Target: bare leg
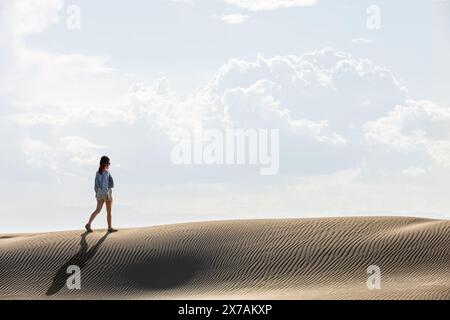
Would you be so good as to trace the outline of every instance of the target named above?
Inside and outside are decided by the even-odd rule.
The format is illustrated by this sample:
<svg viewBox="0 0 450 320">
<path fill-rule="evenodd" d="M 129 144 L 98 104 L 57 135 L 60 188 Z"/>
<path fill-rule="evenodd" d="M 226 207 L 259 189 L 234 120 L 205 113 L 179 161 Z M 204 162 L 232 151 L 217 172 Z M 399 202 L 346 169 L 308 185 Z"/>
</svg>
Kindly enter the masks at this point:
<svg viewBox="0 0 450 320">
<path fill-rule="evenodd" d="M 100 212 L 102 208 L 105 201 L 103 200 L 98 200 L 97 198 L 97 207 L 93 213 L 91 215 L 89 221 L 87 225 L 90 226 L 93 221 Z"/>
<path fill-rule="evenodd" d="M 113 230 L 112 223 L 112 206 L 113 200 L 112 198 L 108 201 L 106 201 L 107 217 L 108 228 L 109 230 Z"/>
</svg>

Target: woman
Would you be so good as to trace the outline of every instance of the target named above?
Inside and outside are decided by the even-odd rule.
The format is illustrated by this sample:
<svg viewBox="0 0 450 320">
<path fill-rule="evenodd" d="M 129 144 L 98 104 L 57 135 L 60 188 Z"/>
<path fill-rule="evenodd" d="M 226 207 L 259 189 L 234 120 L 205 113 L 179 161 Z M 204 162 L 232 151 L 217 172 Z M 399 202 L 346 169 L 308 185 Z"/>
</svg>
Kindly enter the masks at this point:
<svg viewBox="0 0 450 320">
<path fill-rule="evenodd" d="M 113 198 L 112 197 L 112 189 L 114 186 L 114 182 L 112 177 L 109 171 L 110 163 L 110 159 L 106 156 L 102 156 L 100 162 L 99 168 L 96 174 L 95 181 L 95 190 L 97 202 L 97 206 L 96 210 L 92 213 L 88 222 L 85 227 L 88 233 L 92 232 L 91 224 L 96 217 L 100 212 L 102 208 L 104 203 L 106 203 L 107 213 L 108 232 L 114 232 L 119 231 L 112 227 L 112 214 L 111 216 Z"/>
</svg>

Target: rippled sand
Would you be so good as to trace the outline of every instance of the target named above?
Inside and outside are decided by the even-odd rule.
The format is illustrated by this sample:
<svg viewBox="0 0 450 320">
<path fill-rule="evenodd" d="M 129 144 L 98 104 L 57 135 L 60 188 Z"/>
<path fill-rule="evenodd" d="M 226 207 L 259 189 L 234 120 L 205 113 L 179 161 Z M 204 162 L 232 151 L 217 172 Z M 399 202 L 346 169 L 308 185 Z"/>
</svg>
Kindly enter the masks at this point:
<svg viewBox="0 0 450 320">
<path fill-rule="evenodd" d="M 0 235 L 0 299 L 111 299 L 222 299 L 244 298 L 255 299 L 450 299 L 450 221 L 391 217 L 353 217 L 347 218 L 225 221 L 182 224 L 123 230 L 112 235 L 100 230 L 90 234 L 79 231 L 34 234 Z M 69 290 L 66 285 L 67 267 L 75 264 L 81 268 L 81 290 Z M 366 283 L 368 278 L 367 267 L 377 265 L 381 271 L 381 290 L 369 290 Z"/>
</svg>

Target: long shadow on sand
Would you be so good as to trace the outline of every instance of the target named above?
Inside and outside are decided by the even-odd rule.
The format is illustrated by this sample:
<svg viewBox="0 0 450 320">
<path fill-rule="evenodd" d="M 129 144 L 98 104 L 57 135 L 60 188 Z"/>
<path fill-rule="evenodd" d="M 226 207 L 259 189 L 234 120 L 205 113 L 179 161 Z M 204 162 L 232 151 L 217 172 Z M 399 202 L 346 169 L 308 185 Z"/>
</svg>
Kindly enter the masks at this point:
<svg viewBox="0 0 450 320">
<path fill-rule="evenodd" d="M 172 256 L 172 257 L 164 256 L 149 258 L 139 264 L 127 266 L 122 272 L 122 277 L 126 279 L 129 283 L 133 283 L 137 287 L 146 290 L 164 290 L 176 288 L 184 285 L 194 279 L 202 268 L 202 263 L 200 259 L 183 255 Z"/>
<path fill-rule="evenodd" d="M 72 257 L 63 265 L 60 268 L 54 276 L 52 285 L 49 288 L 46 293 L 47 297 L 53 295 L 60 291 L 65 285 L 68 278 L 71 274 L 67 274 L 67 268 L 72 265 L 78 266 L 81 270 L 85 267 L 89 260 L 93 258 L 97 252 L 100 247 L 106 239 L 109 233 L 107 233 L 100 239 L 97 242 L 92 248 L 88 250 L 88 245 L 86 239 L 87 233 L 81 234 L 80 248 L 79 252 Z"/>
</svg>

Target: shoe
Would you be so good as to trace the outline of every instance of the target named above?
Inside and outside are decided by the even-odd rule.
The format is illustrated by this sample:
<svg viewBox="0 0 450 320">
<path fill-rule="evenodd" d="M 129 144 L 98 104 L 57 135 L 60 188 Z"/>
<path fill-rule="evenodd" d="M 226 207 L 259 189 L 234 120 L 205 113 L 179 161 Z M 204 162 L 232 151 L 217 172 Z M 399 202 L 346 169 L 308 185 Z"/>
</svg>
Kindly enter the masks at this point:
<svg viewBox="0 0 450 320">
<path fill-rule="evenodd" d="M 109 233 L 118 232 L 118 230 L 113 228 L 109 228 L 108 231 Z"/>
<path fill-rule="evenodd" d="M 90 228 L 92 227 L 88 224 L 87 225 L 86 223 L 85 228 L 87 232 L 87 233 L 91 233 L 94 231 Z"/>
</svg>

